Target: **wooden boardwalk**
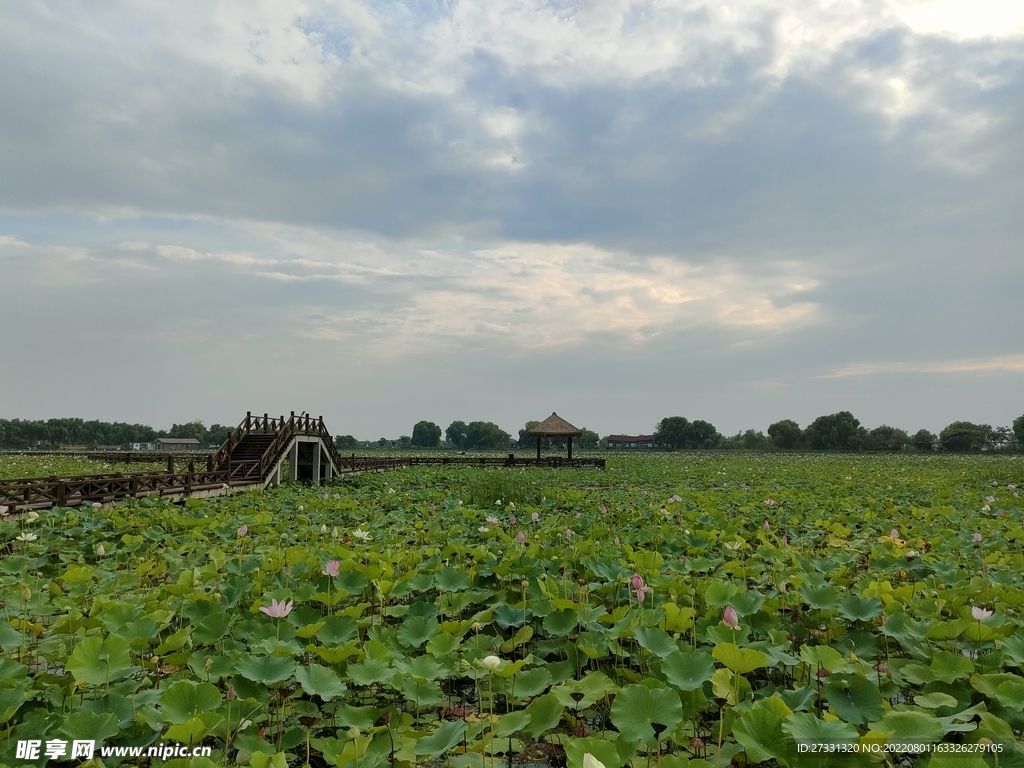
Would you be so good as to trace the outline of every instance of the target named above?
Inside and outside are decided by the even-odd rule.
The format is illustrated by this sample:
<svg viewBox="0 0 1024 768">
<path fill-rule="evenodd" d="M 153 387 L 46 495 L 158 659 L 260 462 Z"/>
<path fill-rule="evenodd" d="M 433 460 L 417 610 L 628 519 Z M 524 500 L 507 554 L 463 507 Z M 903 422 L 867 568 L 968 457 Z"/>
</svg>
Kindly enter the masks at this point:
<svg viewBox="0 0 1024 768">
<path fill-rule="evenodd" d="M 128 498 L 155 496 L 175 499 L 216 496 L 243 490 L 260 489 L 282 482 L 286 464 L 292 480 L 303 479 L 318 484 L 335 476 L 416 466 L 466 466 L 520 468 L 605 468 L 605 459 L 594 458 L 459 456 L 433 456 L 365 457 L 340 455 L 322 419 L 292 414 L 288 417 L 252 416 L 251 411 L 215 453 L 204 455 L 178 453 L 100 452 L 84 455 L 106 461 L 147 462 L 167 463 L 167 471 L 108 474 L 71 477 L 0 479 L 0 506 L 11 512 L 57 507 L 71 507 L 87 504 L 109 504 Z"/>
</svg>

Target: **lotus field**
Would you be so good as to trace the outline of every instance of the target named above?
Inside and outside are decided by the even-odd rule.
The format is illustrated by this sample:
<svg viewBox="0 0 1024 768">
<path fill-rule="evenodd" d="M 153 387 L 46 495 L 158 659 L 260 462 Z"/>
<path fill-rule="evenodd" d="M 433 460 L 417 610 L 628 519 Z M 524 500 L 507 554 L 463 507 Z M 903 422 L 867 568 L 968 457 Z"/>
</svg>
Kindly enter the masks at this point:
<svg viewBox="0 0 1024 768">
<path fill-rule="evenodd" d="M 18 740 L 91 739 L 107 747 L 176 743 L 212 746 L 212 756 L 169 760 L 175 765 L 404 767 L 563 766 L 572 768 L 859 765 L 1024 766 L 1024 526 L 1024 462 L 1018 457 L 660 454 L 611 458 L 608 471 L 417 468 L 348 478 L 324 489 L 287 484 L 272 491 L 175 504 L 150 499 L 108 508 L 58 509 L 2 518 L 0 529 L 0 764 L 29 765 L 14 754 Z M 139 758 L 99 756 L 96 761 L 137 765 Z"/>
</svg>

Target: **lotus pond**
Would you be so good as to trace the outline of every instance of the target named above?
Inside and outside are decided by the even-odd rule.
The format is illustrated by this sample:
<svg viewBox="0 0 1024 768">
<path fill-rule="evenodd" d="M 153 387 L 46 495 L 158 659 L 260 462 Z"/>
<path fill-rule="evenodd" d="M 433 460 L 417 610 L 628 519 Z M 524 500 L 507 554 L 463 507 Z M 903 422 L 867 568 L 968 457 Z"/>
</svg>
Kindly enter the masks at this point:
<svg viewBox="0 0 1024 768">
<path fill-rule="evenodd" d="M 324 489 L 287 484 L 269 492 L 174 504 L 149 499 L 110 508 L 58 509 L 0 520 L 0 765 L 28 765 L 14 755 L 17 740 L 92 739 L 106 745 L 143 746 L 168 742 L 212 746 L 212 758 L 174 759 L 168 764 L 463 768 L 583 765 L 688 768 L 763 765 L 1022 765 L 1024 721 L 1024 506 L 1016 488 L 1024 483 L 1022 458 L 670 454 L 610 458 L 608 471 L 419 468 L 348 478 Z M 900 745 L 937 743 L 963 751 L 913 755 Z M 808 753 L 807 744 L 846 745 L 847 752 Z M 139 759 L 105 757 L 104 764 L 137 764 Z"/>
<path fill-rule="evenodd" d="M 113 463 L 91 460 L 84 456 L 15 454 L 0 454 L 0 478 L 27 478 L 57 476 L 64 477 L 124 472 L 160 471 L 166 468 L 166 463 Z"/>
</svg>

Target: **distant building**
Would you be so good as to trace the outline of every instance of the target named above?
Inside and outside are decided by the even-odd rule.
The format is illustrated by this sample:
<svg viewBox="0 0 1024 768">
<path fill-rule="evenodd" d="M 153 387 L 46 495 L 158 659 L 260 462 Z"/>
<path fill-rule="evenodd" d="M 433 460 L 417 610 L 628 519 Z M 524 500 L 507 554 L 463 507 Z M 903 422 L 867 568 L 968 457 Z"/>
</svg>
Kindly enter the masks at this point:
<svg viewBox="0 0 1024 768">
<path fill-rule="evenodd" d="M 137 443 L 132 443 L 130 447 L 130 451 L 151 451 L 156 450 L 157 445 L 153 442 L 141 442 Z"/>
<path fill-rule="evenodd" d="M 653 435 L 610 435 L 606 438 L 609 449 L 653 449 L 655 446 Z"/>
<path fill-rule="evenodd" d="M 170 438 L 162 437 L 155 440 L 157 450 L 166 451 L 198 451 L 200 443 L 197 439 L 189 438 Z"/>
</svg>

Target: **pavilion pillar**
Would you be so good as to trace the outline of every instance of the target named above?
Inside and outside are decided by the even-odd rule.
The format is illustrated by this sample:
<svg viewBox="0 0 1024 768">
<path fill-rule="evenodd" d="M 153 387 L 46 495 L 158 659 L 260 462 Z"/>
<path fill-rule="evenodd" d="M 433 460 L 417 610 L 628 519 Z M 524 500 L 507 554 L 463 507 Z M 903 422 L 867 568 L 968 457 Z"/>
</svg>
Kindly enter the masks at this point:
<svg viewBox="0 0 1024 768">
<path fill-rule="evenodd" d="M 568 436 L 567 441 L 568 439 L 568 460 L 572 461 L 572 436 Z"/>
<path fill-rule="evenodd" d="M 295 438 L 290 453 L 290 475 L 289 479 L 294 483 L 298 480 L 299 448 L 299 441 Z"/>
<path fill-rule="evenodd" d="M 538 462 L 540 461 L 541 457 L 541 438 L 542 437 L 538 436 L 537 441 L 537 455 L 536 457 Z"/>
<path fill-rule="evenodd" d="M 321 483 L 321 442 L 318 438 L 313 444 L 312 473 L 312 484 L 318 487 Z"/>
</svg>

